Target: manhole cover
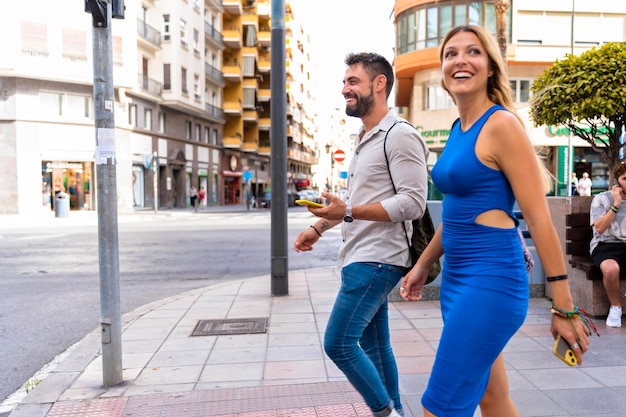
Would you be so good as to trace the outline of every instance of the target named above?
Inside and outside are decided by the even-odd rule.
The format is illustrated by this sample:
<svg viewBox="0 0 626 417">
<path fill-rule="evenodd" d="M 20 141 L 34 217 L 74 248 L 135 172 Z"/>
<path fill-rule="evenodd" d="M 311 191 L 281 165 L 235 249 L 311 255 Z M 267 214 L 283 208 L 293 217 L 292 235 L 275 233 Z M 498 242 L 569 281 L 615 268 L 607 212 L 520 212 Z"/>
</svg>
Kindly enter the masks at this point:
<svg viewBox="0 0 626 417">
<path fill-rule="evenodd" d="M 268 318 L 238 318 L 234 319 L 199 320 L 191 335 L 192 336 L 201 336 L 224 335 L 247 334 L 266 333 L 267 331 Z"/>
</svg>

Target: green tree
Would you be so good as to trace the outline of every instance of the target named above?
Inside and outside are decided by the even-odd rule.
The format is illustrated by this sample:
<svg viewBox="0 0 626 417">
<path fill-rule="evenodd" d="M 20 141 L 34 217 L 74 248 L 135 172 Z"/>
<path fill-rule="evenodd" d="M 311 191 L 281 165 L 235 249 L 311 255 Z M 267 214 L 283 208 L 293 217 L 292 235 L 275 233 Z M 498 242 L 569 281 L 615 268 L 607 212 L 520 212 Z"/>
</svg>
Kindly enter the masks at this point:
<svg viewBox="0 0 626 417">
<path fill-rule="evenodd" d="M 531 87 L 533 98 L 531 103 L 530 114 L 535 126 L 546 125 L 563 125 L 569 128 L 572 134 L 583 139 L 590 144 L 593 149 L 600 154 L 610 168 L 621 162 L 620 151 L 624 145 L 620 143 L 626 116 L 626 44 L 611 42 L 600 47 L 589 50 L 578 56 L 568 54 L 564 59 L 558 60 L 535 79 Z"/>
</svg>

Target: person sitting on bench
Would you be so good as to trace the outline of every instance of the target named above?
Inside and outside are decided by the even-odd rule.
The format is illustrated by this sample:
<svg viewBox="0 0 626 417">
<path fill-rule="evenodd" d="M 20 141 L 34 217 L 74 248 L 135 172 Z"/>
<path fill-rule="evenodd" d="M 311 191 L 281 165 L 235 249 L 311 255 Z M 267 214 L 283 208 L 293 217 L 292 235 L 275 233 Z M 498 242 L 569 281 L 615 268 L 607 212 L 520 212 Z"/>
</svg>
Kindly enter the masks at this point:
<svg viewBox="0 0 626 417">
<path fill-rule="evenodd" d="M 590 219 L 593 231 L 593 236 L 590 242 L 590 252 L 593 263 L 601 270 L 603 277 L 603 284 L 610 303 L 610 307 L 606 321 L 606 325 L 610 327 L 622 327 L 622 312 L 620 286 L 620 270 L 626 267 L 626 207 L 621 208 L 622 201 L 626 199 L 626 164 L 622 163 L 613 168 L 613 175 L 614 183 L 609 190 L 598 194 L 592 200 L 590 211 Z"/>
</svg>

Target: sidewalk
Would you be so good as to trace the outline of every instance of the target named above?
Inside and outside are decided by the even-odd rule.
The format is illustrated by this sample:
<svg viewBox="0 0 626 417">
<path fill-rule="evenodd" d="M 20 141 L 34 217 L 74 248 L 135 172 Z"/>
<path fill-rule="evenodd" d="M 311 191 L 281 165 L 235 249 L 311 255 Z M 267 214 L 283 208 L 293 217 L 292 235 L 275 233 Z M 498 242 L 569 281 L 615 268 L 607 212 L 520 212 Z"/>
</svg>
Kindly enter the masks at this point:
<svg viewBox="0 0 626 417">
<path fill-rule="evenodd" d="M 341 372 L 324 356 L 322 340 L 324 328 L 339 285 L 339 271 L 333 267 L 289 272 L 289 296 L 275 297 L 270 296 L 271 278 L 265 276 L 198 289 L 150 304 L 123 316 L 123 384 L 103 389 L 100 330 L 96 329 L 62 355 L 50 366 L 40 384 L 17 404 L 10 417 L 216 416 L 227 417 L 363 417 L 371 415 L 360 397 L 345 380 Z M 532 298 L 526 323 L 508 345 L 505 354 L 512 395 L 522 416 L 598 416 L 624 417 L 626 411 L 626 329 L 609 329 L 599 320 L 595 320 L 602 336 L 592 338 L 592 350 L 586 355 L 583 367 L 569 368 L 551 354 L 549 301 Z M 427 382 L 442 324 L 437 301 L 390 302 L 392 339 L 400 371 L 401 390 L 407 417 L 421 416 L 420 397 Z M 217 333 L 245 329 L 243 334 L 191 336 L 200 320 L 251 319 L 268 318 L 267 329 L 252 327 L 244 320 L 235 325 L 224 323 Z"/>
</svg>

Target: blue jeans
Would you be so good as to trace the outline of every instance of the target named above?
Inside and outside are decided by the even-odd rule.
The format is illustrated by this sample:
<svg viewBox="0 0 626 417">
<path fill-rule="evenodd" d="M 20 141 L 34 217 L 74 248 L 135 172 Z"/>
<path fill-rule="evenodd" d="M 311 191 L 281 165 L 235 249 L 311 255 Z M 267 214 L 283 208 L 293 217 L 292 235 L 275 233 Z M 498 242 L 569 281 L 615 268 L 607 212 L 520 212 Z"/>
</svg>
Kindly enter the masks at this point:
<svg viewBox="0 0 626 417">
<path fill-rule="evenodd" d="M 325 351 L 363 398 L 375 415 L 390 405 L 398 410 L 402 409 L 398 384 L 398 371 L 390 340 L 388 317 L 388 296 L 407 270 L 401 267 L 371 262 L 366 263 L 353 263 L 342 268 L 342 283 L 327 325 L 324 341 Z"/>
</svg>

